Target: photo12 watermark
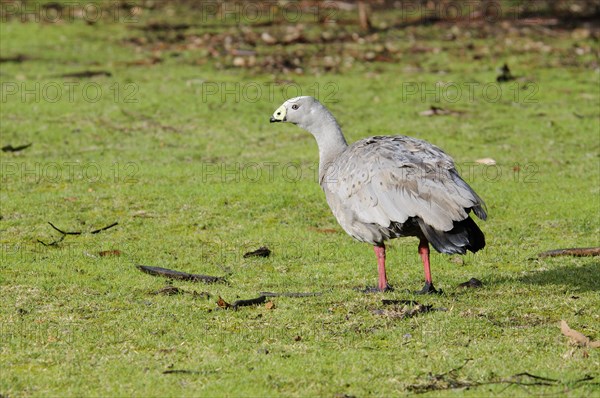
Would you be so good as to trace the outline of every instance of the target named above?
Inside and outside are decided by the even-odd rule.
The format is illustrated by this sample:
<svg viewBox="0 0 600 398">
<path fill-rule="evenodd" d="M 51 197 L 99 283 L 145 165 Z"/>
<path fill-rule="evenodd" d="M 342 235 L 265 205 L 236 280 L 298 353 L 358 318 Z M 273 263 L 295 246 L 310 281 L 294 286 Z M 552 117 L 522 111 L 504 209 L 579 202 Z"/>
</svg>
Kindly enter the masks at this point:
<svg viewBox="0 0 600 398">
<path fill-rule="evenodd" d="M 432 20 L 459 21 L 482 20 L 488 23 L 492 23 L 508 19 L 514 20 L 520 18 L 520 8 L 507 2 L 503 2 L 496 0 L 470 0 L 436 1 L 409 0 L 396 2 L 395 7 L 396 11 L 399 12 L 401 20 Z"/>
<path fill-rule="evenodd" d="M 465 101 L 471 103 L 480 101 L 494 103 L 502 101 L 511 101 L 516 103 L 529 104 L 534 104 L 539 102 L 537 95 L 539 92 L 539 84 L 532 82 L 521 83 L 517 82 L 505 83 L 502 84 L 494 82 L 483 83 L 475 82 L 440 82 L 435 84 L 420 82 L 403 82 L 400 87 L 401 91 L 401 98 L 402 102 L 416 101 L 425 102 L 440 102 L 455 103 L 461 101 Z"/>
<path fill-rule="evenodd" d="M 139 86 L 134 83 L 121 83 L 115 82 L 109 85 L 102 85 L 96 82 L 87 82 L 83 83 L 75 81 L 56 81 L 52 82 L 4 82 L 0 83 L 0 103 L 14 102 L 17 101 L 24 103 L 57 103 L 61 102 L 72 103 L 83 101 L 89 103 L 96 103 L 104 99 L 117 103 L 122 103 L 127 104 L 139 102 Z"/>
<path fill-rule="evenodd" d="M 200 12 L 200 21 L 203 23 L 215 22 L 224 23 L 254 23 L 262 21 L 272 21 L 276 20 L 288 23 L 298 23 L 304 20 L 315 22 L 332 20 L 336 20 L 338 15 L 341 10 L 340 3 L 335 1 L 316 1 L 309 4 L 295 1 L 286 1 L 270 0 L 257 2 L 243 1 L 223 1 L 214 0 L 210 1 L 200 1 L 194 8 Z"/>
<path fill-rule="evenodd" d="M 139 6 L 134 2 L 108 1 L 88 1 L 69 0 L 57 2 L 33 1 L 0 1 L 0 21 L 4 23 L 13 20 L 22 22 L 51 23 L 68 23 L 76 21 L 83 21 L 87 23 L 94 23 L 102 21 L 133 24 L 139 22 L 139 18 L 143 8 Z"/>
<path fill-rule="evenodd" d="M 4 184 L 19 182 L 46 183 L 77 182 L 94 183 L 107 182 L 133 184 L 138 182 L 140 169 L 139 164 L 135 162 L 115 162 L 108 164 L 93 162 L 77 162 L 73 161 L 51 162 L 38 162 L 28 163 L 20 161 L 2 161 L 0 164 L 0 181 Z"/>
<path fill-rule="evenodd" d="M 310 180 L 316 183 L 335 184 L 341 180 L 338 174 L 339 170 L 335 164 L 324 167 L 325 174 L 321 177 L 319 164 L 315 162 L 304 163 L 291 161 L 287 162 L 268 161 L 264 162 L 202 162 L 196 169 L 196 177 L 202 183 L 273 183 L 277 182 L 294 183 L 304 180 Z M 479 161 L 455 163 L 457 171 L 466 182 L 470 183 L 478 181 L 493 183 L 500 181 L 522 183 L 539 183 L 539 165 L 532 162 L 514 162 L 505 165 L 495 164 L 484 164 Z M 443 179 L 448 173 L 447 167 L 431 168 L 428 164 L 426 167 L 398 168 L 397 177 L 401 179 L 413 181 L 419 179 Z M 363 181 L 369 181 L 372 177 L 368 171 L 360 175 Z"/>
<path fill-rule="evenodd" d="M 338 102 L 339 86 L 336 82 L 330 81 L 322 83 L 316 82 L 306 86 L 291 82 L 257 82 L 252 81 L 243 83 L 237 82 L 202 82 L 195 87 L 196 93 L 199 97 L 202 103 L 213 102 L 226 103 L 231 102 L 238 103 L 242 102 L 255 103 L 260 101 L 277 102 L 282 102 L 290 98 L 307 95 L 317 98 L 324 103 L 334 103 Z"/>
</svg>

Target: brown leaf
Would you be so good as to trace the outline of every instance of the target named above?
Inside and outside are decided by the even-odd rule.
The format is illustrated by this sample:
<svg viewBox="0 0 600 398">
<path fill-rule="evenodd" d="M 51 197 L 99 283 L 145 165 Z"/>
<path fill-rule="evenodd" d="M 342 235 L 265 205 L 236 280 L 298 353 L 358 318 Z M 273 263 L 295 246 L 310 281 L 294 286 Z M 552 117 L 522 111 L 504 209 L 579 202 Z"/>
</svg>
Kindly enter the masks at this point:
<svg viewBox="0 0 600 398">
<path fill-rule="evenodd" d="M 265 308 L 269 310 L 270 310 L 275 308 L 275 305 L 273 301 L 269 301 L 265 304 Z"/>
<path fill-rule="evenodd" d="M 231 305 L 224 300 L 219 296 L 218 299 L 217 304 L 219 308 L 221 308 L 226 309 L 231 307 Z"/>
<path fill-rule="evenodd" d="M 573 343 L 579 346 L 584 347 L 600 348 L 600 341 L 592 342 L 591 343 L 590 339 L 583 334 L 575 330 L 571 329 L 568 325 L 566 321 L 562 320 L 560 326 L 562 334 L 570 338 Z"/>
</svg>

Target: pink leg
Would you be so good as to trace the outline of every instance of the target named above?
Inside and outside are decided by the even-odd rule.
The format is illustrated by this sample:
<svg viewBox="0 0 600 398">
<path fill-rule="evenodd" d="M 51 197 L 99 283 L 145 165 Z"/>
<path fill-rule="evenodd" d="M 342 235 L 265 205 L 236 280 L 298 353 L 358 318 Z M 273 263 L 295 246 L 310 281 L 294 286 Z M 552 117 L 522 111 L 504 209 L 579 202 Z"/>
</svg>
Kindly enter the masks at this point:
<svg viewBox="0 0 600 398">
<path fill-rule="evenodd" d="M 432 280 L 430 267 L 430 263 L 429 254 L 430 256 L 429 242 L 424 238 L 422 238 L 419 243 L 419 247 L 418 251 L 421 258 L 423 262 L 425 277 L 425 285 L 423 289 L 416 293 L 421 294 L 429 294 L 436 293 L 440 294 L 443 292 L 440 290 L 436 290 L 433 285 Z"/>
<path fill-rule="evenodd" d="M 426 239 L 421 239 L 419 245 L 418 251 L 421 257 L 423 263 L 426 283 L 432 284 L 432 280 L 430 268 L 430 264 L 429 257 L 430 253 L 429 244 Z"/>
<path fill-rule="evenodd" d="M 374 251 L 376 255 L 377 259 L 378 267 L 378 272 L 379 276 L 378 287 L 380 291 L 384 291 L 388 287 L 385 266 L 385 247 L 382 243 L 381 246 L 374 246 Z"/>
</svg>

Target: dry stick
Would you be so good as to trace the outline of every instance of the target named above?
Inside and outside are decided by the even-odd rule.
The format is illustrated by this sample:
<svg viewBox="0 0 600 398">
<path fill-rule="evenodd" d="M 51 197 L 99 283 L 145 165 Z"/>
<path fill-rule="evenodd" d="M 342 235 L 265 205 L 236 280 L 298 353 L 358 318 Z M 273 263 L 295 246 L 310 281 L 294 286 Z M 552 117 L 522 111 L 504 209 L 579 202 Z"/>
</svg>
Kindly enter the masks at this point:
<svg viewBox="0 0 600 398">
<path fill-rule="evenodd" d="M 306 297 L 319 296 L 323 294 L 322 292 L 317 292 L 311 293 L 313 292 L 301 293 L 303 292 L 295 293 L 291 293 L 285 292 L 281 293 L 269 292 L 260 292 L 259 294 L 266 297 Z"/>
<path fill-rule="evenodd" d="M 199 372 L 197 371 L 182 369 L 169 369 L 171 370 L 166 370 L 161 373 L 165 374 L 199 374 Z"/>
<path fill-rule="evenodd" d="M 50 243 L 46 243 L 39 239 L 37 239 L 38 242 L 45 246 L 54 246 L 63 241 L 66 235 L 64 233 L 60 238 Z"/>
<path fill-rule="evenodd" d="M 600 247 L 591 247 L 587 248 L 577 248 L 559 249 L 547 251 L 538 254 L 539 257 L 546 257 L 569 256 L 583 257 L 588 256 L 600 256 Z"/>
<path fill-rule="evenodd" d="M 249 306 L 261 304 L 265 302 L 267 298 L 263 295 L 262 295 L 257 298 L 252 299 L 238 300 L 234 302 L 231 306 L 233 309 L 237 309 L 238 307 L 245 306 Z"/>
<path fill-rule="evenodd" d="M 445 390 L 459 388 L 481 387 L 485 385 L 506 384 L 507 388 L 514 385 L 525 386 L 556 386 L 560 384 L 570 384 L 567 382 L 559 380 L 535 375 L 528 372 L 519 373 L 503 379 L 486 381 L 461 381 L 456 379 L 456 372 L 462 369 L 471 359 L 466 359 L 464 363 L 460 366 L 441 374 L 429 375 L 433 380 L 430 384 L 412 385 L 408 387 L 409 390 L 419 394 L 435 390 Z M 587 374 L 585 377 L 574 381 L 574 383 L 588 382 L 596 378 Z M 448 385 L 439 385 L 438 382 L 444 382 Z M 531 379 L 530 381 L 524 380 L 525 377 Z"/>
<path fill-rule="evenodd" d="M 47 223 L 54 229 L 64 235 L 81 235 L 82 233 L 81 231 L 69 232 L 64 231 L 60 229 L 50 222 Z M 96 234 L 100 232 L 111 228 L 119 224 L 117 223 L 119 222 L 115 222 L 111 224 L 102 228 L 91 231 L 91 234 Z"/>
<path fill-rule="evenodd" d="M 83 233 L 80 231 L 70 232 L 64 231 L 54 225 L 50 222 L 47 223 L 55 230 L 61 233 L 61 237 L 58 239 L 50 243 L 43 242 L 41 239 L 37 239 L 38 242 L 45 246 L 55 246 L 64 240 L 65 236 L 70 235 L 80 235 Z M 96 234 L 100 232 L 108 229 L 118 225 L 118 222 L 114 222 L 114 223 L 102 228 L 92 231 L 91 230 L 91 234 Z"/>
<path fill-rule="evenodd" d="M 92 231 L 91 234 L 96 234 L 103 231 L 111 228 L 119 224 L 117 223 L 119 222 L 114 222 L 114 223 L 105 227 Z"/>
<path fill-rule="evenodd" d="M 198 274 L 192 274 L 164 268 L 160 267 L 149 266 L 141 265 L 136 265 L 137 268 L 143 272 L 156 276 L 161 276 L 173 279 L 192 281 L 194 282 L 201 281 L 207 283 L 226 282 L 225 278 L 221 277 L 204 275 Z"/>
<path fill-rule="evenodd" d="M 559 380 L 555 379 L 548 378 L 540 376 L 534 375 L 528 372 L 522 372 L 511 376 L 511 380 L 513 378 L 518 378 L 524 376 L 530 377 L 530 378 L 543 381 L 555 383 L 559 382 Z"/>
<path fill-rule="evenodd" d="M 81 232 L 66 232 L 60 229 L 50 222 L 47 223 L 54 229 L 64 235 L 80 235 L 83 233 Z"/>
<path fill-rule="evenodd" d="M 383 299 L 381 300 L 383 305 L 391 305 L 400 304 L 416 306 L 417 305 L 422 305 L 416 301 L 412 300 L 408 300 L 388 299 Z"/>
</svg>

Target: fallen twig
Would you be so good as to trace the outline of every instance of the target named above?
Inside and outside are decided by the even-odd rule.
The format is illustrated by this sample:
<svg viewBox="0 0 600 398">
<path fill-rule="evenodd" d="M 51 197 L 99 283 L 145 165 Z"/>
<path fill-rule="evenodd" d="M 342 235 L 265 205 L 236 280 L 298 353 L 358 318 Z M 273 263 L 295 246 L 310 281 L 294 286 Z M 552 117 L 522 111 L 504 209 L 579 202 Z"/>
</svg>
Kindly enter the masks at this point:
<svg viewBox="0 0 600 398">
<path fill-rule="evenodd" d="M 239 300 L 236 301 L 231 305 L 233 309 L 237 309 L 238 307 L 245 306 L 249 306 L 261 304 L 265 302 L 267 297 L 263 296 L 259 296 L 259 297 L 251 299 L 247 299 Z"/>
<path fill-rule="evenodd" d="M 47 223 L 54 229 L 64 235 L 80 235 L 83 233 L 79 231 L 77 232 L 66 232 L 60 229 L 50 222 Z"/>
<path fill-rule="evenodd" d="M 572 248 L 551 250 L 539 253 L 538 256 L 542 258 L 546 257 L 569 256 L 583 257 L 590 256 L 600 256 L 600 247 L 591 247 L 587 248 Z"/>
<path fill-rule="evenodd" d="M 161 276 L 173 279 L 184 280 L 188 281 L 210 283 L 225 282 L 225 279 L 222 277 L 203 275 L 199 274 L 194 274 L 172 270 L 160 267 L 149 266 L 141 265 L 136 265 L 137 268 L 143 272 L 156 276 Z"/>
<path fill-rule="evenodd" d="M 86 70 L 86 71 L 66 73 L 53 76 L 53 77 L 66 78 L 89 78 L 98 76 L 111 77 L 112 73 L 108 71 L 98 70 L 100 71 L 92 71 Z"/>
<path fill-rule="evenodd" d="M 44 246 L 55 246 L 64 240 L 65 236 L 70 235 L 81 235 L 84 233 L 80 231 L 64 231 L 53 224 L 53 223 L 49 222 L 47 223 L 55 230 L 61 234 L 60 238 L 50 243 L 47 243 L 39 239 L 36 240 Z M 90 234 L 96 234 L 102 231 L 104 231 L 117 225 L 118 225 L 118 222 L 114 222 L 114 223 L 99 229 L 91 231 Z"/>
<path fill-rule="evenodd" d="M 37 239 L 38 242 L 45 246 L 55 246 L 59 243 L 63 241 L 66 235 L 64 233 L 60 238 L 50 243 L 46 243 L 43 241 L 39 239 Z"/>
<path fill-rule="evenodd" d="M 306 297 L 319 296 L 323 294 L 322 292 L 308 292 L 304 293 L 300 292 L 301 293 L 284 292 L 280 293 L 270 292 L 260 292 L 259 294 L 266 297 Z"/>
<path fill-rule="evenodd" d="M 78 231 L 70 232 L 62 230 L 50 222 L 47 223 L 54 229 L 64 235 L 80 235 L 84 232 Z M 96 234 L 100 232 L 111 228 L 119 224 L 117 223 L 119 222 L 115 222 L 111 224 L 102 228 L 94 230 L 89 233 L 93 234 Z"/>
<path fill-rule="evenodd" d="M 383 299 L 381 300 L 383 305 L 395 305 L 399 304 L 410 305 L 418 305 L 420 304 L 416 301 L 412 300 L 406 300 L 388 299 Z"/>
<path fill-rule="evenodd" d="M 104 231 L 113 227 L 119 224 L 117 223 L 119 222 L 114 222 L 114 223 L 99 229 L 92 231 L 91 230 L 91 234 L 96 234 L 100 232 Z"/>
<path fill-rule="evenodd" d="M 594 380 L 594 377 L 587 375 L 585 377 L 572 382 L 559 380 L 541 376 L 538 376 L 528 372 L 522 372 L 505 378 L 482 381 L 459 380 L 457 373 L 472 359 L 468 359 L 460 366 L 440 374 L 428 374 L 426 382 L 407 386 L 408 390 L 418 394 L 435 391 L 465 388 L 473 388 L 487 385 L 504 384 L 508 387 L 517 385 L 520 386 L 557 386 L 564 385 L 566 386 Z"/>
<path fill-rule="evenodd" d="M 162 374 L 199 374 L 199 372 L 197 371 L 181 369 L 170 369 L 162 372 Z"/>
<path fill-rule="evenodd" d="M 534 380 L 538 380 L 549 383 L 551 384 L 546 384 L 544 385 L 549 385 L 560 382 L 558 381 L 560 380 L 548 378 L 540 376 L 534 375 L 528 372 L 523 372 L 511 376 L 510 378 L 501 380 L 501 382 L 512 382 L 514 383 L 513 379 L 519 379 L 524 377 L 528 377 L 534 379 Z M 527 383 L 524 385 L 531 385 L 531 383 Z M 515 383 L 523 385 L 525 383 Z"/>
<path fill-rule="evenodd" d="M 239 307 L 246 306 L 251 306 L 261 304 L 266 301 L 266 296 L 262 295 L 256 298 L 248 299 L 238 300 L 230 304 L 223 299 L 219 296 L 217 303 L 218 306 L 223 309 L 227 309 L 231 308 L 235 310 Z"/>
</svg>

